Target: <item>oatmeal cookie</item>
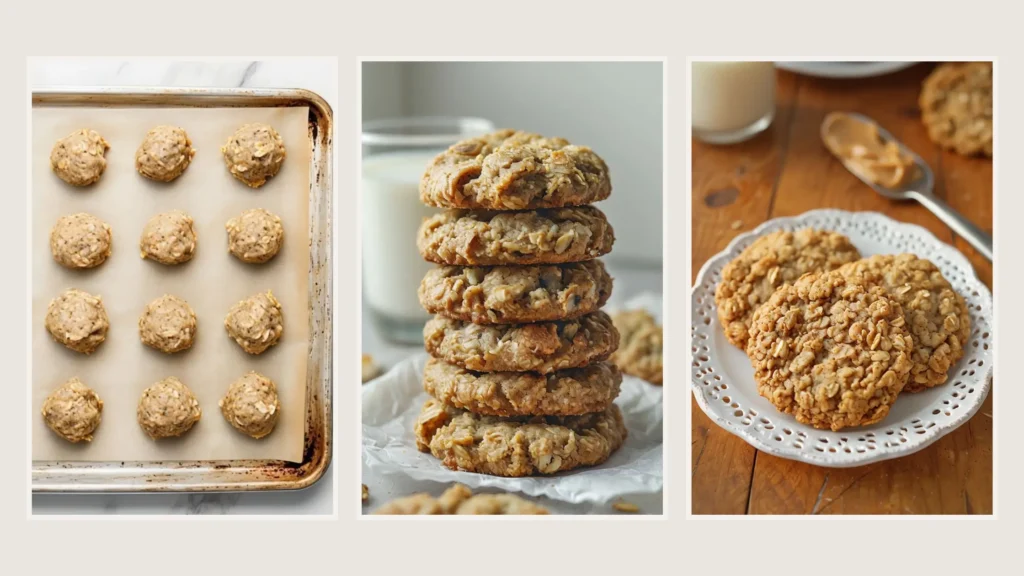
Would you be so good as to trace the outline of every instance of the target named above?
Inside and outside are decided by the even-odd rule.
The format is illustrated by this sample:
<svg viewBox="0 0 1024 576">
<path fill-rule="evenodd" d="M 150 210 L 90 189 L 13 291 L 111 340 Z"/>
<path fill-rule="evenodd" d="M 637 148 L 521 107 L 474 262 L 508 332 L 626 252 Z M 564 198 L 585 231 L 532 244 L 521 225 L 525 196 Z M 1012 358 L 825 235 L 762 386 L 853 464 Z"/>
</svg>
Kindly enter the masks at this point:
<svg viewBox="0 0 1024 576">
<path fill-rule="evenodd" d="M 68 289 L 49 303 L 44 325 L 53 338 L 71 350 L 85 354 L 91 354 L 104 342 L 109 328 L 109 320 L 100 297 L 77 289 Z"/>
<path fill-rule="evenodd" d="M 455 514 L 494 515 L 544 515 L 549 513 L 547 509 L 515 495 L 509 494 L 483 494 L 473 495 L 469 488 L 461 484 L 456 484 L 449 488 L 437 499 L 426 493 L 420 493 L 396 499 L 385 504 L 376 510 L 373 514 L 394 515 L 432 515 Z"/>
<path fill-rule="evenodd" d="M 190 261 L 194 256 L 197 245 L 197 235 L 194 229 L 193 219 L 183 211 L 174 210 L 154 216 L 145 224 L 140 241 L 140 254 L 143 259 L 151 259 L 164 265 L 176 265 Z"/>
<path fill-rule="evenodd" d="M 441 208 L 460 208 L 494 210 L 516 210 L 585 205 L 605 199 L 610 195 L 611 186 L 608 168 L 602 159 L 589 148 L 572 145 L 563 138 L 548 138 L 535 134 L 510 130 L 502 130 L 491 134 L 458 142 L 431 162 L 420 183 L 420 198 L 426 204 Z"/>
<path fill-rule="evenodd" d="M 649 313 L 644 310 L 618 312 L 612 319 L 620 335 L 621 344 L 617 351 L 610 358 L 623 372 L 643 379 L 653 384 L 663 384 L 663 329 Z"/>
<path fill-rule="evenodd" d="M 58 435 L 69 442 L 76 443 L 83 441 L 88 442 L 92 441 L 92 434 L 100 424 L 103 402 L 96 393 L 77 378 L 72 378 L 63 385 L 51 393 L 44 401 L 41 412 L 46 425 Z"/>
<path fill-rule="evenodd" d="M 108 142 L 96 131 L 87 129 L 80 129 L 57 141 L 51 152 L 50 161 L 52 170 L 65 182 L 74 186 L 84 187 L 93 184 L 99 180 L 106 167 L 105 153 L 110 147 Z"/>
<path fill-rule="evenodd" d="M 161 182 L 170 182 L 182 175 L 189 165 L 196 152 L 192 147 L 192 143 L 186 132 L 180 127 L 161 125 L 153 128 L 146 135 L 136 153 L 136 169 L 144 177 Z"/>
<path fill-rule="evenodd" d="M 140 338 L 145 345 L 168 354 L 190 349 L 193 344 L 197 328 L 196 314 L 186 301 L 176 296 L 170 295 L 165 295 L 154 300 L 148 304 L 141 315 L 138 323 Z"/>
<path fill-rule="evenodd" d="M 782 412 L 791 414 L 800 422 L 822 429 L 837 431 L 845 427 L 870 425 L 884 419 L 910 376 L 913 342 L 900 305 L 879 286 L 873 286 L 837 271 L 805 275 L 794 283 L 781 287 L 754 313 L 746 350 L 754 368 L 758 391 Z"/>
<path fill-rule="evenodd" d="M 991 157 L 993 150 L 993 79 L 991 62 L 971 62 L 967 63 L 947 63 L 939 65 L 924 81 L 919 99 L 922 118 L 931 140 L 942 147 L 953 150 L 962 155 L 985 155 Z"/>
<path fill-rule="evenodd" d="M 611 251 L 615 234 L 601 210 L 588 206 L 581 207 L 519 212 L 475 212 L 448 210 L 426 220 L 420 228 L 417 244 L 421 254 L 426 260 L 440 264 L 485 266 L 515 264 L 519 265 L 552 264 L 585 261 L 604 255 Z"/>
<path fill-rule="evenodd" d="M 279 133 L 271 126 L 259 123 L 252 123 L 241 126 L 220 149 L 231 175 L 251 188 L 259 188 L 279 172 L 286 156 L 283 140 Z"/>
<path fill-rule="evenodd" d="M 230 337 L 249 354 L 259 355 L 267 349 L 277 344 L 283 334 L 283 316 L 282 307 L 270 290 L 265 293 L 259 293 L 239 302 L 231 308 L 224 321 L 225 328 Z"/>
<path fill-rule="evenodd" d="M 760 237 L 724 267 L 715 294 L 715 301 L 719 320 L 729 341 L 742 349 L 746 345 L 751 316 L 760 305 L 768 300 L 777 287 L 793 282 L 805 273 L 827 271 L 860 258 L 860 254 L 846 236 L 837 233 L 806 228 L 794 232 L 778 231 Z"/>
<path fill-rule="evenodd" d="M 435 357 L 474 371 L 497 372 L 533 371 L 547 373 L 562 369 L 584 366 L 606 359 L 619 345 L 619 336 L 610 317 L 599 311 L 571 320 L 522 324 L 482 325 L 436 316 L 424 326 L 425 349 Z"/>
<path fill-rule="evenodd" d="M 169 377 L 144 390 L 137 406 L 137 422 L 152 439 L 166 438 L 179 436 L 187 432 L 200 420 L 202 412 L 197 399 L 191 390 L 183 383 L 175 377 Z"/>
<path fill-rule="evenodd" d="M 96 267 L 104 263 L 111 253 L 112 235 L 110 226 L 98 218 L 88 213 L 78 213 L 61 217 L 54 226 L 50 235 L 50 247 L 54 260 L 65 267 L 73 269 L 87 269 Z"/>
<path fill-rule="evenodd" d="M 283 242 L 284 230 L 280 217 L 262 208 L 248 209 L 227 222 L 225 226 L 228 236 L 228 242 L 229 252 L 243 262 L 252 263 L 263 263 L 269 261 L 279 252 Z"/>
<path fill-rule="evenodd" d="M 422 281 L 418 292 L 420 303 L 428 312 L 479 324 L 500 324 L 549 321 L 575 318 L 595 311 L 606 303 L 612 291 L 612 279 L 600 260 L 579 263 L 543 266 L 485 268 L 444 266 L 429 271 Z"/>
<path fill-rule="evenodd" d="M 906 323 L 914 342 L 911 357 L 913 364 L 905 392 L 916 392 L 945 383 L 948 371 L 965 354 L 963 349 L 970 337 L 970 319 L 966 303 L 932 262 L 910 254 L 894 255 L 876 255 L 841 267 L 839 271 L 848 275 L 853 275 L 870 284 L 880 286 L 888 292 L 891 298 L 901 305 Z"/>
<path fill-rule="evenodd" d="M 601 464 L 626 441 L 627 431 L 620 410 L 614 403 L 604 411 L 577 416 L 539 416 L 508 419 L 479 415 L 447 406 L 435 399 L 428 399 L 415 425 L 418 448 L 440 459 L 449 469 L 511 477 L 552 474 L 576 468 Z"/>
<path fill-rule="evenodd" d="M 280 404 L 276 387 L 273 381 L 261 374 L 251 371 L 232 383 L 225 396 L 217 403 L 224 418 L 237 430 L 255 439 L 263 438 L 272 432 L 280 416 Z"/>
<path fill-rule="evenodd" d="M 484 415 L 499 416 L 567 416 L 605 411 L 619 394 L 622 377 L 618 369 L 611 363 L 601 362 L 584 367 L 562 370 L 548 374 L 540 374 L 533 372 L 474 372 L 430 357 L 425 365 L 423 387 L 427 393 L 447 405 Z"/>
</svg>

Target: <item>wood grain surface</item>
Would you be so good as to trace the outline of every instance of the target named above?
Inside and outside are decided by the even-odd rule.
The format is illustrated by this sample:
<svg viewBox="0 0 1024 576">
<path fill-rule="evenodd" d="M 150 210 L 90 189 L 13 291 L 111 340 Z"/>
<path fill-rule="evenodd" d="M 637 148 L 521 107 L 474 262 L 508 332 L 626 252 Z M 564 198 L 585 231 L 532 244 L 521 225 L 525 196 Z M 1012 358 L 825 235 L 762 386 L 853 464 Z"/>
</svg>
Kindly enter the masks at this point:
<svg viewBox="0 0 1024 576">
<path fill-rule="evenodd" d="M 819 127 L 826 113 L 840 109 L 869 115 L 931 164 L 936 176 L 936 194 L 983 229 L 992 232 L 992 162 L 986 158 L 967 158 L 939 150 L 927 137 L 917 104 L 921 83 L 935 65 L 921 64 L 895 74 L 870 79 L 836 80 L 812 78 L 779 71 L 775 122 L 766 132 L 743 144 L 716 147 L 693 140 L 692 173 L 692 282 L 703 263 L 726 247 L 731 238 L 772 218 L 796 215 L 819 208 L 882 212 L 899 221 L 917 223 L 966 254 L 981 279 L 991 288 L 992 265 L 921 205 L 885 200 L 859 181 L 828 153 L 819 138 Z M 697 514 L 992 514 L 992 412 L 993 392 L 973 419 L 922 451 L 905 457 L 850 469 L 821 468 L 764 454 L 710 421 L 692 398 L 692 513 Z"/>
</svg>

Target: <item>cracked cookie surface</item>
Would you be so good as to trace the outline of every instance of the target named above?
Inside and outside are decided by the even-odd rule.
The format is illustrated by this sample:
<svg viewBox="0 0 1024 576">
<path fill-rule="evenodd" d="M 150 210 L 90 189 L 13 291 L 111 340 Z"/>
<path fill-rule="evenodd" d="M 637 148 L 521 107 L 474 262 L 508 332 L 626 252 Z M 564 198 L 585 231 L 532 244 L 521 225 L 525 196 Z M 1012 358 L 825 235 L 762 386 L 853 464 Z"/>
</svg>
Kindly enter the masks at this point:
<svg viewBox="0 0 1024 576">
<path fill-rule="evenodd" d="M 474 372 L 430 357 L 425 364 L 423 386 L 426 392 L 446 405 L 483 415 L 498 416 L 569 416 L 605 411 L 619 394 L 622 379 L 620 371 L 612 363 L 600 362 L 581 368 L 573 368 L 545 374 L 530 372 Z"/>
<path fill-rule="evenodd" d="M 758 238 L 724 267 L 715 292 L 715 301 L 718 317 L 730 342 L 743 349 L 746 345 L 751 317 L 757 307 L 767 301 L 777 287 L 793 282 L 806 273 L 828 271 L 860 258 L 860 254 L 847 237 L 838 233 L 805 228 L 794 232 L 777 231 Z"/>
<path fill-rule="evenodd" d="M 873 286 L 838 271 L 810 274 L 780 288 L 753 315 L 746 352 L 753 366 L 758 392 L 781 411 L 792 415 L 800 422 L 822 429 L 840 430 L 846 427 L 869 425 L 883 420 L 906 384 L 911 371 L 913 342 L 900 305 L 880 286 Z"/>
<path fill-rule="evenodd" d="M 663 330 L 654 317 L 644 310 L 634 310 L 616 313 L 612 319 L 620 335 L 620 346 L 610 359 L 625 373 L 638 377 L 653 384 L 663 384 Z"/>
<path fill-rule="evenodd" d="M 991 62 L 953 62 L 939 65 L 924 81 L 919 99 L 923 122 L 932 141 L 944 148 L 954 150 L 961 155 L 983 155 L 991 157 L 993 150 L 993 78 Z"/>
<path fill-rule="evenodd" d="M 507 130 L 502 130 L 487 135 L 460 141 L 436 157 L 428 167 L 420 183 L 420 196 L 423 203 L 440 208 L 460 208 L 494 210 L 517 210 L 585 205 L 605 199 L 611 194 L 611 184 L 607 166 L 602 159 L 589 148 L 573 145 L 563 138 L 547 138 L 537 134 Z"/>
<path fill-rule="evenodd" d="M 480 415 L 446 406 L 435 399 L 428 399 L 415 425 L 417 445 L 421 451 L 429 452 L 450 469 L 510 477 L 552 474 L 580 467 L 600 464 L 622 445 L 627 435 L 621 412 L 614 403 L 604 411 L 580 416 L 504 418 Z"/>
<path fill-rule="evenodd" d="M 430 313 L 479 324 L 505 324 L 570 319 L 595 311 L 606 303 L 612 291 L 612 279 L 599 259 L 586 262 L 560 265 L 487 268 L 444 266 L 429 271 L 421 283 L 418 294 L 421 305 Z"/>
<path fill-rule="evenodd" d="M 420 228 L 417 244 L 421 254 L 426 260 L 441 264 L 478 266 L 516 264 L 520 265 L 553 264 L 590 260 L 610 252 L 614 241 L 614 233 L 604 214 L 595 207 L 583 207 L 517 212 L 475 212 L 448 210 L 426 220 Z"/>
<path fill-rule="evenodd" d="M 481 494 L 473 495 L 469 488 L 461 484 L 456 484 L 449 488 L 437 499 L 426 493 L 419 493 L 393 500 L 383 505 L 374 512 L 375 515 L 442 515 L 449 514 L 494 515 L 542 515 L 549 514 L 547 509 L 513 494 Z"/>
</svg>

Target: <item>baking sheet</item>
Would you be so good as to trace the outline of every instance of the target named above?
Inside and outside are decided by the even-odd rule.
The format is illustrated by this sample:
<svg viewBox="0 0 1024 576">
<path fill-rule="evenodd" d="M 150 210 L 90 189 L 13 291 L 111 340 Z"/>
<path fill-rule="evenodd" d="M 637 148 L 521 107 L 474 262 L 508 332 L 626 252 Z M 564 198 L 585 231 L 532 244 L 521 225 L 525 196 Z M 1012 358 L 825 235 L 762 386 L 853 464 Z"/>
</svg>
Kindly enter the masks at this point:
<svg viewBox="0 0 1024 576">
<path fill-rule="evenodd" d="M 308 293 L 309 272 L 308 203 L 310 151 L 307 107 L 267 108 L 141 108 L 35 107 L 32 112 L 32 229 L 33 461 L 164 461 L 270 459 L 301 462 L 303 453 L 307 357 L 309 350 Z M 106 341 L 91 357 L 75 353 L 54 342 L 42 324 L 51 299 L 70 286 L 102 296 L 111 324 Z M 241 124 L 264 121 L 280 131 L 288 156 L 279 174 L 260 189 L 250 189 L 229 175 L 218 149 Z M 249 370 L 261 372 L 277 383 L 282 414 L 273 434 L 256 441 L 234 430 L 222 417 L 216 404 L 231 382 Z M 172 374 L 195 392 L 204 415 L 184 437 L 153 441 L 138 427 L 134 414 L 141 390 Z M 90 271 L 67 270 L 54 262 L 48 247 L 49 232 L 59 216 L 85 211 L 105 220 L 113 230 L 113 254 L 102 266 Z M 91 443 L 70 444 L 46 428 L 38 412 L 46 395 L 74 375 L 94 389 L 104 402 L 102 422 Z M 223 317 L 236 301 L 269 289 L 281 301 L 285 320 L 282 342 L 257 357 L 246 354 L 223 330 Z M 197 313 L 198 329 L 193 349 L 168 356 L 139 342 L 137 320 L 146 304 L 167 292 L 185 298 Z M 110 144 L 107 169 L 98 184 L 82 189 L 65 185 L 49 168 L 49 152 L 57 139 L 86 126 L 98 131 Z M 197 154 L 183 176 L 169 184 L 153 182 L 136 173 L 133 156 L 146 131 L 159 124 L 181 125 L 191 138 Z M 246 265 L 228 253 L 224 222 L 247 208 L 264 207 L 282 218 L 286 234 L 282 251 L 264 265 Z M 199 242 L 194 260 L 171 268 L 139 257 L 138 242 L 143 225 L 153 214 L 181 208 L 193 217 Z"/>
</svg>

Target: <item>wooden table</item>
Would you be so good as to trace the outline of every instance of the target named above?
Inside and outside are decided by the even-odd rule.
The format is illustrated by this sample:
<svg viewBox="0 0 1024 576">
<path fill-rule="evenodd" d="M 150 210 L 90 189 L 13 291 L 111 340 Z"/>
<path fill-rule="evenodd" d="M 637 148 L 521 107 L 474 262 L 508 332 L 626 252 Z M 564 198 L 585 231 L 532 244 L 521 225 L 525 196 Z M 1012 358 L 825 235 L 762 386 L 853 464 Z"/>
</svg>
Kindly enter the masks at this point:
<svg viewBox="0 0 1024 576">
<path fill-rule="evenodd" d="M 992 228 L 992 162 L 984 158 L 966 158 L 941 150 L 928 139 L 916 106 L 921 83 L 934 65 L 922 64 L 895 74 L 871 79 L 826 80 L 778 72 L 777 113 L 772 128 L 750 141 L 732 146 L 712 146 L 693 140 L 692 282 L 703 263 L 726 247 L 731 238 L 772 218 L 796 215 L 819 207 L 882 212 L 899 221 L 920 224 L 964 253 L 991 290 L 992 265 L 921 205 L 886 200 L 861 183 L 830 155 L 819 139 L 819 127 L 826 113 L 837 110 L 860 112 L 873 118 L 927 161 L 936 173 L 936 194 L 989 233 Z M 992 393 L 973 419 L 920 452 L 897 459 L 849 469 L 822 468 L 765 454 L 711 422 L 692 398 L 692 510 L 694 514 L 992 514 L 992 400 Z"/>
</svg>

